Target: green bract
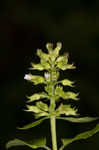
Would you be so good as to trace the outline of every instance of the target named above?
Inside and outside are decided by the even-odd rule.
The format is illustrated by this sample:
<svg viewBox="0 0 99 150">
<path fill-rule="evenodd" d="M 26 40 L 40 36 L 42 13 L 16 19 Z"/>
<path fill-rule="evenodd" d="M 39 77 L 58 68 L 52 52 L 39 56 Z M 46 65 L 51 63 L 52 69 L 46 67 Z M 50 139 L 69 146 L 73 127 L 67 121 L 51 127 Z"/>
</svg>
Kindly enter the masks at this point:
<svg viewBox="0 0 99 150">
<path fill-rule="evenodd" d="M 73 99 L 74 100 L 78 100 L 77 96 L 80 95 L 78 93 L 70 92 L 65 92 L 63 91 L 63 87 L 59 85 L 60 86 L 56 86 L 55 93 L 57 95 L 62 98 L 66 100 Z"/>
<path fill-rule="evenodd" d="M 59 149 L 57 146 L 56 125 L 56 119 L 58 119 L 73 123 L 86 123 L 94 121 L 98 119 L 98 117 L 81 117 L 79 113 L 78 115 L 78 110 L 76 107 L 72 107 L 69 103 L 71 99 L 74 102 L 80 99 L 78 97 L 79 94 L 68 90 L 64 91 L 64 85 L 65 87 L 69 86 L 70 88 L 74 87 L 74 82 L 68 79 L 59 80 L 60 74 L 59 70 L 75 69 L 76 68 L 73 64 L 69 64 L 69 56 L 67 52 L 63 55 L 59 55 L 59 53 L 62 47 L 62 45 L 59 41 L 54 49 L 52 43 L 46 43 L 47 53 L 44 52 L 40 49 L 37 50 L 37 56 L 39 56 L 40 60 L 40 64 L 36 64 L 32 61 L 31 66 L 30 70 L 35 70 L 44 71 L 43 76 L 37 75 L 33 75 L 30 73 L 25 75 L 24 79 L 30 82 L 34 85 L 43 84 L 44 86 L 44 91 L 42 92 L 34 93 L 33 92 L 31 96 L 27 96 L 29 105 L 26 105 L 27 109 L 24 110 L 33 114 L 36 120 L 33 122 L 29 124 L 22 127 L 18 127 L 17 129 L 22 130 L 26 130 L 34 127 L 38 125 L 39 125 L 46 120 L 50 119 L 50 123 L 52 142 L 52 148 L 49 148 L 46 144 L 46 138 L 45 136 L 40 138 L 41 139 L 33 139 L 33 141 L 27 141 L 15 138 L 16 139 L 12 140 L 5 145 L 7 149 L 14 146 L 23 146 L 25 145 L 33 149 L 37 149 L 40 148 L 48 150 L 63 150 L 67 145 L 75 141 L 88 138 L 90 137 L 99 131 L 99 124 L 93 129 L 79 134 L 72 138 L 68 139 L 67 138 L 62 139 L 62 145 Z M 64 102 L 66 104 L 63 104 L 63 100 Z M 60 102 L 58 106 L 57 103 Z"/>
<path fill-rule="evenodd" d="M 31 82 L 35 85 L 43 83 L 45 83 L 45 81 L 44 77 L 38 75 L 34 75 L 31 74 L 27 75 L 23 78 Z"/>
<path fill-rule="evenodd" d="M 41 101 L 36 103 L 37 107 L 44 111 L 48 111 L 48 105 L 44 103 Z"/>
<path fill-rule="evenodd" d="M 71 105 L 65 105 L 61 104 L 58 108 L 57 110 L 56 110 L 58 115 L 63 114 L 65 114 L 67 116 L 71 115 L 74 116 L 78 115 L 77 112 L 77 110 L 73 108 L 71 108 Z"/>
<path fill-rule="evenodd" d="M 73 87 L 74 82 L 67 79 L 65 79 L 59 82 L 63 84 L 61 85 Z"/>
<path fill-rule="evenodd" d="M 42 98 L 46 98 L 49 99 L 50 97 L 46 94 L 48 93 L 42 92 L 40 93 L 36 93 L 31 96 L 27 96 L 27 98 L 30 100 L 27 102 L 31 102 L 36 101 Z"/>
<path fill-rule="evenodd" d="M 47 70 L 51 68 L 49 63 L 46 61 L 42 59 L 41 60 L 41 64 L 45 70 Z"/>
<path fill-rule="evenodd" d="M 30 69 L 33 70 L 40 70 L 41 71 L 45 69 L 43 65 L 41 64 L 37 64 L 31 63 L 32 68 Z"/>
<path fill-rule="evenodd" d="M 33 106 L 29 105 L 27 105 L 27 107 L 28 109 L 24 111 L 32 112 L 37 113 L 43 112 L 36 106 L 31 105 Z"/>
<path fill-rule="evenodd" d="M 39 49 L 37 50 L 37 54 L 41 59 L 42 60 L 49 61 L 49 55 L 43 52 L 41 52 L 43 51 Z"/>
</svg>

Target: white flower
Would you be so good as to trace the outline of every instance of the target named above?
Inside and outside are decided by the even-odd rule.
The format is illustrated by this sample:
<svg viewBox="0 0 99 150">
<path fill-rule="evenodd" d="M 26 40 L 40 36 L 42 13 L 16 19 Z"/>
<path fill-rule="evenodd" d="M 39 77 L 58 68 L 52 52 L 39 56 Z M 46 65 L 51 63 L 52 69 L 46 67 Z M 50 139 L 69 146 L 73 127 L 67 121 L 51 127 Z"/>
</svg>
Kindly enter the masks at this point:
<svg viewBox="0 0 99 150">
<path fill-rule="evenodd" d="M 26 80 L 31 80 L 31 76 L 27 74 L 26 74 L 24 78 Z"/>
<path fill-rule="evenodd" d="M 44 75 L 46 79 L 50 78 L 50 74 L 49 73 L 45 73 Z"/>
</svg>

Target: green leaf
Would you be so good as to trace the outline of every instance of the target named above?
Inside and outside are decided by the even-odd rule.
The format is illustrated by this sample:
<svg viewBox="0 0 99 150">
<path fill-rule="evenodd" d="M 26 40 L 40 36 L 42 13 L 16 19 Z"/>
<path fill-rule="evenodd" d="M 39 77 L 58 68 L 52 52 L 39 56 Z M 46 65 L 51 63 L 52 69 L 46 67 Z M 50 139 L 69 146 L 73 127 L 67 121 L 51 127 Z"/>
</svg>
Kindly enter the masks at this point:
<svg viewBox="0 0 99 150">
<path fill-rule="evenodd" d="M 55 94 L 59 96 L 60 96 L 64 93 L 63 88 L 62 86 L 58 85 L 57 85 L 55 89 Z"/>
<path fill-rule="evenodd" d="M 38 102 L 37 101 L 36 106 L 31 105 L 33 106 L 29 105 L 27 105 L 28 110 L 24 110 L 28 112 L 33 112 L 36 119 L 43 116 L 49 116 L 49 113 L 45 111 L 48 110 L 48 106 L 42 102 Z M 42 107 L 41 108 L 41 106 L 42 106 Z"/>
<path fill-rule="evenodd" d="M 53 93 L 53 90 L 51 85 L 49 84 L 47 85 L 46 85 L 44 89 L 45 89 L 46 92 L 50 95 L 54 94 Z"/>
<path fill-rule="evenodd" d="M 41 84 L 41 83 L 45 83 L 45 81 L 44 77 L 37 75 L 27 74 L 29 75 L 25 75 L 24 79 L 28 80 L 29 81 L 34 83 L 34 85 Z"/>
<path fill-rule="evenodd" d="M 68 54 L 64 54 L 66 55 L 60 56 L 58 57 L 55 63 L 58 68 L 62 70 L 73 69 L 75 69 L 75 66 L 72 64 L 68 64 Z"/>
<path fill-rule="evenodd" d="M 45 61 L 47 60 L 41 59 L 41 64 L 45 70 L 49 70 L 51 67 L 49 63 L 50 62 Z"/>
<path fill-rule="evenodd" d="M 77 109 L 73 108 L 71 108 L 71 105 L 65 105 L 61 104 L 56 111 L 57 116 L 58 115 L 65 114 L 67 116 L 72 115 L 73 116 L 77 116 L 78 114 L 77 113 Z"/>
<path fill-rule="evenodd" d="M 55 89 L 55 95 L 56 95 L 64 99 L 66 99 L 65 96 L 65 92 L 63 91 L 63 87 L 59 85 L 57 85 Z"/>
<path fill-rule="evenodd" d="M 46 145 L 46 138 L 44 137 L 40 138 L 39 138 L 32 140 L 34 141 L 29 142 L 18 139 L 16 139 L 9 141 L 6 145 L 6 147 L 7 149 L 12 147 L 19 146 L 27 146 L 33 149 L 43 148 L 47 150 L 49 150 L 49 149 Z"/>
<path fill-rule="evenodd" d="M 84 139 L 84 140 L 91 137 L 92 136 L 98 132 L 99 132 L 99 124 L 97 124 L 96 127 L 91 130 L 87 131 L 84 132 L 77 135 L 73 138 L 69 139 L 62 139 L 62 144 L 63 144 L 59 150 L 62 150 L 67 146 L 73 142 L 76 141 Z"/>
<path fill-rule="evenodd" d="M 68 64 L 58 63 L 57 66 L 58 68 L 64 71 L 65 70 L 70 69 L 74 69 L 77 68 L 73 65 L 75 64 Z"/>
<path fill-rule="evenodd" d="M 16 139 L 9 141 L 6 145 L 6 149 L 8 149 L 15 146 L 22 146 L 26 145 L 24 142 L 24 141 L 17 139 Z"/>
<path fill-rule="evenodd" d="M 63 84 L 61 85 L 73 87 L 73 84 L 74 82 L 67 79 L 65 79 L 59 82 Z"/>
<path fill-rule="evenodd" d="M 19 126 L 17 129 L 24 130 L 26 130 L 34 127 L 40 124 L 45 120 L 49 118 L 47 117 L 45 117 L 41 119 L 29 124 L 24 126 L 25 127 L 20 128 Z"/>
<path fill-rule="evenodd" d="M 38 49 L 37 52 L 37 54 L 42 60 L 49 61 L 49 55 L 45 53 L 40 49 Z"/>
<path fill-rule="evenodd" d="M 68 55 L 64 55 L 66 56 L 59 56 L 56 61 L 55 63 L 58 65 L 66 65 L 68 62 Z"/>
<path fill-rule="evenodd" d="M 57 117 L 57 119 L 65 120 L 70 122 L 77 123 L 86 123 L 94 121 L 98 119 L 99 119 L 99 118 L 95 117 L 80 117 L 78 118 L 74 117 L 76 118 L 72 117 Z"/>
<path fill-rule="evenodd" d="M 47 104 L 46 104 L 41 101 L 39 102 L 37 102 L 36 105 L 38 108 L 44 111 L 48 111 L 48 107 Z"/>
<path fill-rule="evenodd" d="M 37 76 L 33 75 L 32 75 L 32 80 L 31 80 L 34 84 L 35 85 L 43 83 L 45 83 L 45 81 L 44 77 L 40 76 L 35 75 Z"/>
<path fill-rule="evenodd" d="M 34 70 L 40 70 L 40 71 L 44 70 L 44 68 L 42 64 L 37 64 L 31 63 L 32 67 L 32 68 L 29 69 Z"/>
<path fill-rule="evenodd" d="M 68 99 L 79 100 L 79 98 L 77 97 L 79 94 L 80 93 L 68 92 L 64 92 L 62 96 L 63 99 Z"/>
<path fill-rule="evenodd" d="M 30 112 L 39 113 L 43 111 L 36 106 L 30 105 L 26 105 L 28 109 L 24 111 Z"/>
<path fill-rule="evenodd" d="M 44 116 L 49 116 L 49 113 L 42 111 L 42 112 L 35 114 L 35 118 L 37 119 Z"/>
<path fill-rule="evenodd" d="M 80 94 L 79 93 L 69 92 L 65 92 L 63 91 L 63 87 L 59 85 L 57 85 L 55 90 L 55 94 L 63 98 L 63 99 L 67 99 L 80 100 L 76 97 Z"/>
<path fill-rule="evenodd" d="M 41 98 L 40 94 L 36 93 L 31 96 L 27 96 L 27 98 L 30 100 L 27 102 L 32 102 L 36 100 L 39 100 Z"/>
<path fill-rule="evenodd" d="M 29 101 L 26 102 L 32 102 L 38 100 L 42 98 L 46 98 L 49 99 L 49 96 L 44 92 L 40 92 L 42 93 L 36 93 L 31 96 L 27 96 L 27 99 L 28 97 Z"/>
</svg>

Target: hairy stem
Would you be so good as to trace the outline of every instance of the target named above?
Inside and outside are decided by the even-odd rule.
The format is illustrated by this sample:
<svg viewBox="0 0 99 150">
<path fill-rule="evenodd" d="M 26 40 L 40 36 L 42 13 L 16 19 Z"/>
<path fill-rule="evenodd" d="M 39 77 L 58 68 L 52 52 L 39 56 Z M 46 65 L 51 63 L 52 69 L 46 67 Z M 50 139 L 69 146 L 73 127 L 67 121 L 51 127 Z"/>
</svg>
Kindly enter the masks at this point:
<svg viewBox="0 0 99 150">
<path fill-rule="evenodd" d="M 53 150 L 57 150 L 57 144 L 56 131 L 56 120 L 55 116 L 51 116 L 50 121 L 51 129 L 52 143 Z"/>
</svg>

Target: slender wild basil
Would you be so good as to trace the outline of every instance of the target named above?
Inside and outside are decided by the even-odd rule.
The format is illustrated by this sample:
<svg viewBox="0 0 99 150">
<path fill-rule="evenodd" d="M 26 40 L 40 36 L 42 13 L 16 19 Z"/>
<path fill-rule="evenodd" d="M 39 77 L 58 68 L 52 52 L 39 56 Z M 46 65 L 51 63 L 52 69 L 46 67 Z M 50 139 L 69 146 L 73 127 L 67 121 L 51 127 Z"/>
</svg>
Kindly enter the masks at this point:
<svg viewBox="0 0 99 150">
<path fill-rule="evenodd" d="M 97 126 L 91 130 L 81 133 L 72 138 L 66 139 L 61 139 L 61 146 L 59 149 L 57 143 L 56 120 L 58 119 L 74 123 L 85 123 L 94 121 L 99 118 L 87 117 L 80 117 L 80 113 L 79 115 L 78 112 L 77 108 L 71 106 L 70 101 L 70 100 L 74 101 L 74 102 L 79 100 L 78 95 L 80 94 L 69 91 L 64 91 L 64 86 L 73 88 L 74 86 L 74 82 L 67 79 L 59 80 L 60 74 L 59 70 L 65 71 L 69 69 L 73 69 L 77 68 L 73 64 L 69 64 L 68 62 L 69 56 L 67 52 L 63 55 L 59 55 L 62 46 L 61 42 L 57 43 L 56 48 L 53 48 L 53 44 L 49 43 L 46 44 L 47 52 L 47 53 L 44 52 L 40 49 L 37 50 L 37 56 L 39 56 L 40 60 L 40 64 L 31 63 L 31 70 L 36 70 L 45 72 L 43 76 L 38 75 L 34 75 L 31 73 L 25 75 L 24 79 L 30 82 L 34 85 L 43 84 L 44 86 L 44 90 L 43 92 L 35 93 L 34 92 L 32 96 L 27 96 L 28 100 L 26 105 L 27 109 L 26 110 L 27 112 L 31 112 L 35 117 L 36 121 L 23 127 L 24 128 L 17 128 L 21 130 L 26 130 L 34 127 L 41 124 L 44 120 L 49 119 L 50 121 L 51 136 L 52 146 L 49 148 L 46 143 L 46 137 L 42 136 L 42 138 L 33 140 L 32 142 L 24 141 L 19 138 L 19 139 L 15 138 L 15 139 L 10 141 L 6 144 L 6 148 L 9 148 L 13 146 L 19 146 L 17 145 L 23 146 L 25 145 L 33 149 L 37 149 L 40 148 L 48 150 L 62 150 L 69 144 L 75 141 L 83 139 L 86 139 L 90 137 L 99 131 L 99 124 L 95 125 Z"/>
</svg>

